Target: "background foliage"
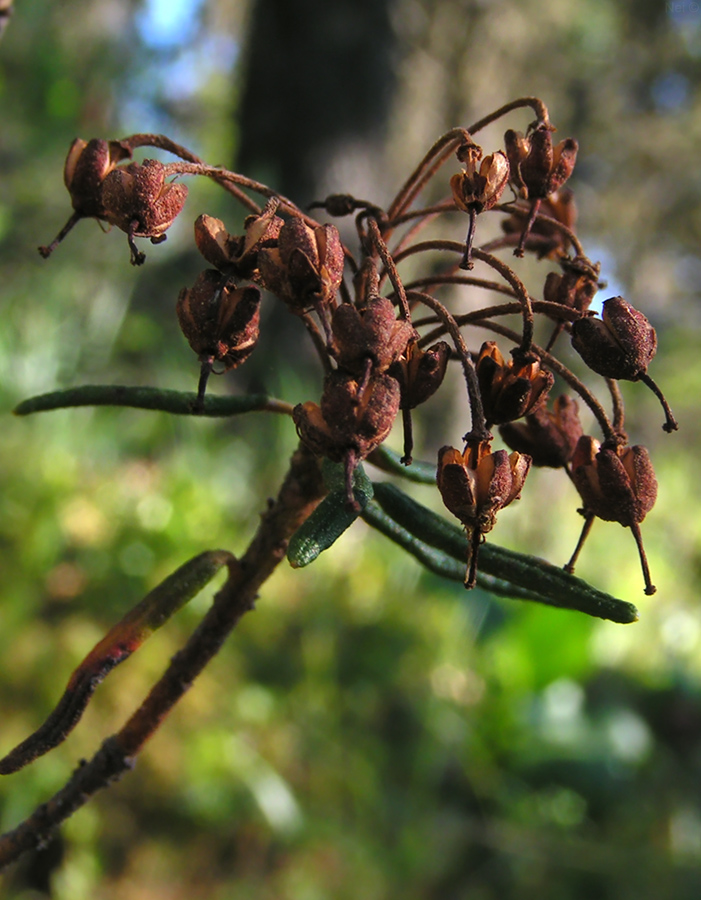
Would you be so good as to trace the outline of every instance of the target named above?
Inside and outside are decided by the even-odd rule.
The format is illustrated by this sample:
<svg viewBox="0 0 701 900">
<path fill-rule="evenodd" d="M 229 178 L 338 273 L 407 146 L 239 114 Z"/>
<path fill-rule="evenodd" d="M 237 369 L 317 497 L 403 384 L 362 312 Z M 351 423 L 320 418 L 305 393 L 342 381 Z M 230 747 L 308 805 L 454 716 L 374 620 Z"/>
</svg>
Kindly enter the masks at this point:
<svg viewBox="0 0 701 900">
<path fill-rule="evenodd" d="M 180 420 L 131 410 L 64 411 L 14 421 L 12 406 L 35 392 L 92 381 L 194 389 L 197 368 L 172 315 L 177 292 L 201 267 L 189 246 L 190 223 L 201 210 L 223 216 L 233 231 L 242 217 L 208 185 L 193 185 L 186 213 L 139 271 L 128 266 L 125 242 L 85 221 L 47 264 L 35 252 L 64 222 L 69 205 L 60 174 L 71 139 L 163 130 L 215 164 L 243 157 L 250 175 L 267 179 L 302 204 L 333 189 L 384 200 L 438 134 L 525 92 L 543 97 L 562 136 L 577 136 L 581 155 L 572 181 L 580 208 L 579 234 L 610 283 L 604 297 L 622 293 L 653 320 L 662 346 L 653 369 L 681 422 L 679 434 L 665 438 L 656 401 L 636 384 L 626 391 L 631 435 L 651 449 L 662 490 L 643 530 L 659 595 L 644 599 L 630 533 L 598 522 L 577 573 L 641 607 L 642 622 L 625 627 L 490 597 L 438 581 L 360 523 L 306 571 L 278 571 L 250 615 L 144 753 L 134 773 L 75 815 L 55 842 L 7 875 L 0 897 L 113 898 L 471 898 L 696 898 L 701 888 L 701 768 L 699 471 L 697 466 L 699 370 L 701 19 L 697 5 L 603 0 L 482 4 L 473 0 L 409 0 L 372 4 L 297 4 L 309 47 L 274 25 L 276 4 L 259 0 L 258 15 L 244 3 L 86 0 L 23 0 L 0 45 L 0 556 L 0 741 L 9 749 L 49 712 L 74 666 L 108 627 L 179 563 L 207 547 L 242 548 L 296 441 L 289 423 L 256 414 L 230 422 Z M 101 687 L 79 728 L 62 747 L 0 785 L 0 827 L 10 828 L 63 784 L 75 764 L 123 721 L 197 622 L 212 592 L 205 592 Z M 557 476 L 539 474 L 539 487 L 501 517 L 494 540 L 559 562 L 567 559 L 579 528 L 574 491 Z M 318 394 L 318 374 L 306 362 L 301 330 L 289 336 L 290 358 L 282 358 L 272 322 L 250 364 L 214 390 L 267 390 L 294 403 Z M 464 431 L 464 423 L 429 423 L 419 432 L 424 459 Z M 502 128 L 493 128 L 482 144 L 500 146 Z M 414 495 L 430 504 L 433 491 L 421 486 Z"/>
</svg>

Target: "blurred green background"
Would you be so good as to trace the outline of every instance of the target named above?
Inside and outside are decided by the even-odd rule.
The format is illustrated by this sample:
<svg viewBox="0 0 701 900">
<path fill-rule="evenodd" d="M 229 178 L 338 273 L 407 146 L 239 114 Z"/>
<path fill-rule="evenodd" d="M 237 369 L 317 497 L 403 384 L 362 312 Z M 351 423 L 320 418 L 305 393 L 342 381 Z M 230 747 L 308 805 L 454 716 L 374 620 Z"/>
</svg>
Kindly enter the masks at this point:
<svg viewBox="0 0 701 900">
<path fill-rule="evenodd" d="M 55 841 L 6 874 L 0 897 L 120 900 L 202 898 L 555 900 L 697 898 L 701 892 L 701 569 L 698 465 L 701 308 L 701 9 L 698 3 L 433 0 L 258 0 L 253 4 L 220 0 L 20 0 L 0 46 L 0 746 L 5 753 L 49 713 L 73 668 L 113 622 L 180 563 L 205 548 L 244 549 L 268 495 L 274 494 L 296 440 L 290 422 L 255 414 L 227 422 L 188 420 L 130 410 L 63 411 L 14 420 L 11 408 L 31 394 L 81 383 L 129 383 L 192 390 L 197 364 L 176 326 L 174 300 L 202 267 L 191 241 L 191 221 L 202 211 L 223 217 L 234 232 L 244 216 L 209 184 L 191 184 L 187 210 L 140 270 L 130 268 L 125 237 L 84 221 L 47 263 L 37 253 L 69 216 L 61 168 L 72 139 L 162 130 L 213 163 L 236 164 L 304 204 L 332 190 L 352 192 L 385 204 L 435 137 L 522 94 L 538 94 L 548 105 L 560 136 L 577 136 L 581 150 L 572 185 L 579 201 L 579 236 L 610 284 L 604 298 L 620 292 L 654 322 L 661 348 L 650 372 L 664 388 L 682 426 L 678 434 L 664 436 L 658 401 L 640 385 L 624 385 L 631 439 L 650 448 L 660 483 L 659 501 L 642 527 L 658 595 L 646 599 L 631 534 L 615 524 L 597 522 L 577 574 L 641 607 L 641 623 L 623 627 L 556 610 L 492 598 L 439 581 L 360 523 L 309 569 L 277 571 L 259 602 L 143 753 L 134 772 L 71 818 Z M 212 595 L 210 588 L 101 686 L 80 725 L 63 746 L 0 784 L 0 827 L 11 828 L 63 785 L 75 765 L 125 720 L 199 621 Z M 493 540 L 562 564 L 574 545 L 580 525 L 573 489 L 558 472 L 533 473 L 521 502 L 502 514 Z M 319 379 L 301 330 L 270 305 L 262 342 L 247 367 L 214 383 L 213 391 L 266 390 L 293 403 L 318 396 Z M 432 460 L 438 445 L 457 442 L 467 423 L 417 417 L 420 456 Z M 526 128 L 530 114 L 522 111 L 479 137 L 487 152 L 500 146 L 504 127 Z M 547 264 L 518 269 L 532 286 L 544 280 Z M 425 486 L 412 491 L 422 502 L 435 503 L 435 491 Z"/>
</svg>

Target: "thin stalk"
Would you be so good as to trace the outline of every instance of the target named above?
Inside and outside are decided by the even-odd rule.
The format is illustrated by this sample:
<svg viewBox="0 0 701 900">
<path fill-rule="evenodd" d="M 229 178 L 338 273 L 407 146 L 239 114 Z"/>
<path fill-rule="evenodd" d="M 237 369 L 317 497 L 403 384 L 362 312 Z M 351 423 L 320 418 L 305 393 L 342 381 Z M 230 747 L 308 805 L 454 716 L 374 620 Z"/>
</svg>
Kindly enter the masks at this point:
<svg viewBox="0 0 701 900">
<path fill-rule="evenodd" d="M 663 408 L 665 415 L 665 422 L 662 427 L 668 433 L 678 430 L 678 424 L 666 399 L 658 386 L 652 378 L 646 373 L 641 373 L 637 378 L 648 386 L 658 398 Z"/>
<path fill-rule="evenodd" d="M 438 170 L 460 144 L 470 141 L 470 133 L 463 128 L 454 128 L 442 135 L 432 146 L 402 187 L 388 210 L 388 218 L 391 220 L 404 213 L 407 208 L 426 183 Z"/>
<path fill-rule="evenodd" d="M 499 108 L 476 122 L 468 128 L 468 133 L 473 134 L 481 130 L 488 125 L 515 109 L 526 107 L 530 107 L 535 111 L 538 121 L 548 126 L 550 126 L 548 110 L 544 103 L 538 97 L 523 97 L 510 102 Z"/>
<path fill-rule="evenodd" d="M 618 381 L 612 378 L 606 378 L 606 383 L 610 393 L 612 401 L 613 421 L 613 427 L 618 433 L 624 435 L 624 426 L 625 414 L 623 398 Z"/>
<path fill-rule="evenodd" d="M 534 216 L 533 221 L 538 221 L 546 223 L 560 231 L 571 243 L 575 249 L 577 256 L 585 256 L 584 249 L 576 234 L 568 227 L 563 223 L 549 215 L 540 212 L 539 208 L 534 211 L 533 206 L 527 211 L 514 206 L 512 202 L 501 204 L 497 204 L 491 209 L 512 215 L 516 212 L 521 213 L 527 217 Z M 534 238 L 539 237 L 539 235 L 530 235 L 530 238 Z"/>
<path fill-rule="evenodd" d="M 490 440 L 492 436 L 487 427 L 476 371 L 472 358 L 461 334 L 460 329 L 454 317 L 443 305 L 429 294 L 417 291 L 412 291 L 407 294 L 411 299 L 415 299 L 432 309 L 441 320 L 453 341 L 457 353 L 462 365 L 470 404 L 471 418 L 471 425 L 470 438 L 477 440 Z"/>
<path fill-rule="evenodd" d="M 402 316 L 406 321 L 411 322 L 411 313 L 408 302 L 407 296 L 394 261 L 384 240 L 380 231 L 377 221 L 373 218 L 368 218 L 368 226 L 371 238 L 384 265 L 397 297 L 401 310 Z"/>
<path fill-rule="evenodd" d="M 530 352 L 532 344 L 534 327 L 534 319 L 531 299 L 524 285 L 509 266 L 496 257 L 478 248 L 474 248 L 471 253 L 474 258 L 484 262 L 500 274 L 512 287 L 522 306 L 523 330 L 519 349 L 525 356 Z"/>
</svg>

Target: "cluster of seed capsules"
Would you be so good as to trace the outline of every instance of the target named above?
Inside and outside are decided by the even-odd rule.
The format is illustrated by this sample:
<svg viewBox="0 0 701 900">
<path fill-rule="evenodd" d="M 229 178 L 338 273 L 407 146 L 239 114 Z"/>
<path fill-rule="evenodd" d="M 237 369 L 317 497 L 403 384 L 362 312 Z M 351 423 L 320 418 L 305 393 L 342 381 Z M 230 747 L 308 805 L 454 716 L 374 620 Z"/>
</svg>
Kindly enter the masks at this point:
<svg viewBox="0 0 701 900">
<path fill-rule="evenodd" d="M 321 224 L 285 197 L 244 176 L 207 164 L 161 135 L 137 135 L 118 141 L 74 141 L 63 172 L 75 211 L 53 244 L 39 250 L 46 257 L 81 218 L 95 218 L 122 229 L 128 236 L 132 265 L 144 263 L 134 238 L 160 242 L 185 203 L 188 188 L 170 176 L 201 175 L 214 179 L 250 211 L 241 234 L 231 234 L 221 220 L 201 214 L 193 225 L 196 245 L 209 265 L 177 299 L 179 325 L 202 366 L 194 411 L 202 410 L 209 373 L 239 367 L 252 353 L 259 339 L 261 288 L 271 293 L 307 326 L 325 373 L 320 401 L 297 404 L 292 414 L 300 438 L 312 452 L 345 466 L 348 505 L 354 507 L 353 470 L 383 444 L 400 413 L 404 428 L 404 464 L 412 460 L 411 411 L 435 395 L 452 360 L 462 366 L 472 418 L 461 449 L 446 445 L 438 453 L 437 484 L 445 506 L 465 526 L 470 546 L 465 585 L 475 585 L 479 544 L 494 526 L 498 512 L 520 496 L 531 465 L 564 468 L 581 497 L 585 528 L 567 569 L 570 573 L 595 517 L 629 526 L 637 542 L 647 594 L 655 593 L 638 527 L 656 500 L 657 483 L 646 448 L 628 445 L 618 380 L 644 381 L 663 403 L 666 432 L 678 428 L 672 412 L 647 371 L 656 350 L 656 334 L 644 315 L 619 296 L 604 301 L 601 317 L 588 311 L 599 285 L 599 266 L 587 258 L 574 231 L 576 215 L 572 192 L 564 186 L 576 163 L 577 142 L 569 138 L 554 145 L 547 110 L 537 98 L 524 98 L 506 105 L 468 129 L 451 129 L 436 142 L 387 208 L 340 193 L 314 205 L 333 217 L 354 215 L 359 249 L 355 254 L 343 243 L 335 224 Z M 472 135 L 503 114 L 529 105 L 538 116 L 525 133 L 506 131 L 503 149 L 485 156 Z M 513 269 L 494 252 L 508 248 L 548 260 L 559 268 L 547 274 L 540 299 L 530 294 Z M 583 382 L 553 354 L 554 344 L 564 334 L 585 365 L 607 381 L 613 411 L 611 417 Z M 449 179 L 450 193 L 433 206 L 417 206 L 417 197 L 455 153 L 463 168 Z M 458 241 L 440 236 L 418 241 L 419 231 L 460 212 L 468 216 L 467 239 Z M 458 290 L 466 297 L 485 289 L 509 301 L 458 314 L 437 296 L 449 291 L 452 307 Z M 564 393 L 548 404 L 556 375 L 590 407 L 602 431 L 602 440 L 583 433 L 577 399 Z M 471 353 L 463 335 L 471 326 L 490 329 L 512 343 L 509 360 L 491 339 Z M 476 243 L 479 216 L 488 211 L 501 213 L 502 235 L 481 246 Z M 155 146 L 180 156 L 180 162 L 128 161 L 137 146 Z M 552 332 L 544 347 L 534 344 L 535 317 L 551 321 Z M 516 313 L 523 321 L 519 332 L 502 325 L 499 318 Z M 491 268 L 497 281 L 472 276 L 475 263 Z M 512 452 L 492 447 L 495 425 Z M 398 268 L 411 257 L 413 280 L 405 281 Z M 261 207 L 249 197 L 253 191 L 267 199 Z M 425 276 L 416 265 L 426 258 Z M 507 186 L 514 196 L 502 203 Z"/>
</svg>

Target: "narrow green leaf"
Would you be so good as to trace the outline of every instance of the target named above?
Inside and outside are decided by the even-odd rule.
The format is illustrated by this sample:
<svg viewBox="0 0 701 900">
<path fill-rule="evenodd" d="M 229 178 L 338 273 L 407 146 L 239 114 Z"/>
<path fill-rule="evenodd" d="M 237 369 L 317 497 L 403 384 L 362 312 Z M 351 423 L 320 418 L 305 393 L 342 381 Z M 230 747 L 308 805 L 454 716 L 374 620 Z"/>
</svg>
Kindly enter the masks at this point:
<svg viewBox="0 0 701 900">
<path fill-rule="evenodd" d="M 529 555 L 514 552 L 488 542 L 479 547 L 479 571 L 499 580 L 507 593 L 506 584 L 513 586 L 513 594 L 525 590 L 533 596 L 523 598 L 562 608 L 580 611 L 589 615 L 625 624 L 637 621 L 639 613 L 633 604 L 617 599 L 595 588 L 584 581 L 545 561 Z M 410 498 L 394 485 L 387 483 L 374 483 L 375 498 L 387 515 L 420 541 L 447 554 L 455 560 L 465 561 L 468 550 L 468 541 L 462 529 Z"/>
<path fill-rule="evenodd" d="M 465 564 L 444 552 L 421 541 L 399 525 L 375 503 L 368 503 L 361 515 L 365 521 L 410 553 L 429 570 L 442 577 L 462 583 L 464 582 Z M 477 577 L 478 586 L 494 594 L 532 601 L 539 601 L 540 597 L 537 593 L 521 588 L 482 572 L 478 572 Z"/>
<path fill-rule="evenodd" d="M 348 508 L 345 484 L 345 471 L 342 464 L 334 464 L 325 460 L 323 466 L 324 481 L 331 490 L 290 539 L 287 552 L 287 558 L 293 568 L 301 568 L 313 562 L 322 552 L 330 547 L 353 523 L 361 513 Z M 373 493 L 373 486 L 360 464 L 355 470 L 353 493 L 361 509 L 365 508 Z"/>
<path fill-rule="evenodd" d="M 401 463 L 401 455 L 383 445 L 374 450 L 367 460 L 378 468 L 391 474 L 398 475 L 413 482 L 427 484 L 436 484 L 436 464 L 423 461 L 413 461 L 410 466 L 406 466 Z"/>
<path fill-rule="evenodd" d="M 224 565 L 234 561 L 233 555 L 227 551 L 204 551 L 177 569 L 126 614 L 91 651 L 74 671 L 59 702 L 43 724 L 31 735 L 0 760 L 0 776 L 15 772 L 61 743 L 78 723 L 93 693 L 109 672 L 135 652 L 151 634 L 159 628 L 202 589 Z"/>
</svg>

